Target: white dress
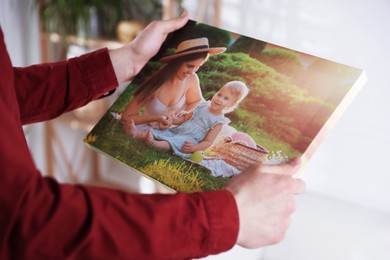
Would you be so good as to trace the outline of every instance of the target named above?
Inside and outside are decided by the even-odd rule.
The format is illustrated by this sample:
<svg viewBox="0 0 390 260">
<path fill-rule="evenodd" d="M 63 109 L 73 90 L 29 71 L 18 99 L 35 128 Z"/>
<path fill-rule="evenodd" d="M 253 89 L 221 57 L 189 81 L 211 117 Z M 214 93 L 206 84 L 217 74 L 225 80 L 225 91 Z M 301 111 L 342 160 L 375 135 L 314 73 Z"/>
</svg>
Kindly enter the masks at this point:
<svg viewBox="0 0 390 260">
<path fill-rule="evenodd" d="M 160 101 L 157 94 L 153 95 L 144 106 L 144 115 L 153 116 L 167 115 L 171 115 L 172 113 L 177 114 L 178 114 L 184 110 L 186 105 L 186 94 L 188 90 L 189 84 L 189 78 L 191 77 L 188 77 L 182 81 L 181 84 L 180 88 L 184 89 L 182 95 L 177 103 L 170 106 L 167 106 Z M 141 127 L 144 129 L 147 129 L 151 127 L 151 126 L 157 128 L 157 123 L 155 122 L 150 122 L 152 123 L 145 124 Z"/>
</svg>

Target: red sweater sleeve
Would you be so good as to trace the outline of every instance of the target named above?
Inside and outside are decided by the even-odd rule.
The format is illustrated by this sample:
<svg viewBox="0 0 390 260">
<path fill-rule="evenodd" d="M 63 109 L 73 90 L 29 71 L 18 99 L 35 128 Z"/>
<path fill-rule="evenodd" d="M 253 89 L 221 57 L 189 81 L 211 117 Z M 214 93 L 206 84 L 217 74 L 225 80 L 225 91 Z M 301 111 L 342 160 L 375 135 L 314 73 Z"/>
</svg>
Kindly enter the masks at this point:
<svg viewBox="0 0 390 260">
<path fill-rule="evenodd" d="M 108 49 L 103 49 L 61 62 L 50 63 L 35 65 L 23 68 L 14 68 L 15 89 L 20 111 L 20 117 L 23 124 L 32 123 L 51 119 L 63 113 L 82 106 L 95 99 L 116 88 L 118 84 L 108 53 Z"/>
<path fill-rule="evenodd" d="M 230 249 L 236 241 L 238 221 L 236 213 L 236 205 L 231 193 L 225 190 L 191 194 L 180 193 L 173 195 L 150 195 L 128 194 L 118 191 L 99 188 L 65 185 L 60 185 L 50 179 L 41 179 L 24 194 L 23 204 L 18 213 L 18 217 L 14 219 L 14 229 L 10 241 L 12 256 L 16 259 L 60 259 L 64 258 L 77 259 L 182 259 L 205 256 L 211 254 L 215 254 Z"/>
<path fill-rule="evenodd" d="M 22 122 L 27 123 L 48 119 L 76 107 L 80 106 L 114 88 L 117 83 L 113 73 L 111 63 L 104 64 L 102 70 L 93 64 L 107 63 L 107 50 L 102 50 L 62 63 L 13 69 L 4 45 L 2 33 L 0 29 L 0 122 L 0 207 L 0 259 L 175 259 L 193 258 L 221 252 L 229 249 L 235 244 L 238 232 L 238 213 L 234 198 L 231 193 L 225 190 L 204 193 L 165 195 L 147 195 L 131 194 L 114 190 L 74 185 L 63 185 L 50 178 L 42 178 L 35 166 L 29 152 L 22 129 Z"/>
</svg>

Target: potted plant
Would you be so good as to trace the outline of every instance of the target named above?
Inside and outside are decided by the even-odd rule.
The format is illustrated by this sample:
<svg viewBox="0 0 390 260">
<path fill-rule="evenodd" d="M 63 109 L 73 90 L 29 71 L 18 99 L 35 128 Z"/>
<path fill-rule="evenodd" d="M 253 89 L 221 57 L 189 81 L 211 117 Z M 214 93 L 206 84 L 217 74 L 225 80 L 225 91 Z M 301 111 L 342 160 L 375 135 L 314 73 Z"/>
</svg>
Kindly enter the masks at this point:
<svg viewBox="0 0 390 260">
<path fill-rule="evenodd" d="M 44 32 L 54 32 L 58 33 L 62 36 L 74 35 L 85 38 L 98 37 L 111 38 L 115 37 L 115 32 L 117 24 L 122 20 L 134 20 L 146 23 L 154 19 L 159 19 L 161 16 L 161 0 L 155 0 L 141 1 L 133 0 L 33 0 L 39 9 L 41 20 L 41 27 Z"/>
<path fill-rule="evenodd" d="M 67 57 L 70 44 L 74 43 L 72 35 L 82 39 L 76 43 L 86 45 L 81 47 L 89 48 L 88 43 L 88 39 L 93 38 L 100 38 L 106 40 L 116 38 L 116 28 L 120 21 L 125 20 L 133 20 L 144 24 L 153 19 L 160 19 L 162 12 L 161 0 L 148 0 L 144 1 L 130 0 L 34 0 L 34 5 L 39 10 L 41 31 L 45 33 L 42 34 L 43 56 L 43 61 L 50 61 L 63 60 Z M 84 107 L 74 111 L 75 118 L 79 119 L 83 122 L 91 122 L 97 120 L 101 115 L 97 111 L 104 112 L 107 108 L 107 101 L 103 99 L 90 103 Z M 60 37 L 60 41 L 52 41 L 50 36 L 54 35 L 50 33 L 57 33 Z M 93 114 L 89 111 L 95 111 Z M 89 115 L 95 115 L 93 118 Z"/>
</svg>

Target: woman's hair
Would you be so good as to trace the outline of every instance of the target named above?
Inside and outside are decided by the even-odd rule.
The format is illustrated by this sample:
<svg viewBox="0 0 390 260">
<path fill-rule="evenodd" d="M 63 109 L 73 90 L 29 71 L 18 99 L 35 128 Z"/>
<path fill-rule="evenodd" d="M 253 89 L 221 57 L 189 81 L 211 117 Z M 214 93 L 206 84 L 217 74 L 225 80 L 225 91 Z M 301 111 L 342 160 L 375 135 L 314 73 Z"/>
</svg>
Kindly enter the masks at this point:
<svg viewBox="0 0 390 260">
<path fill-rule="evenodd" d="M 139 103 L 145 103 L 152 94 L 156 91 L 171 77 L 176 74 L 181 65 L 185 62 L 196 60 L 202 58 L 206 61 L 209 56 L 208 52 L 202 52 L 198 53 L 195 53 L 179 57 L 171 61 L 164 66 L 155 73 L 147 80 L 140 85 L 133 95 L 139 99 Z"/>
<path fill-rule="evenodd" d="M 231 92 L 235 99 L 235 101 L 232 106 L 224 110 L 223 113 L 225 114 L 233 111 L 243 99 L 247 96 L 249 92 L 249 88 L 246 85 L 246 84 L 241 81 L 231 81 L 227 83 L 220 89 L 225 88 L 226 88 Z"/>
</svg>

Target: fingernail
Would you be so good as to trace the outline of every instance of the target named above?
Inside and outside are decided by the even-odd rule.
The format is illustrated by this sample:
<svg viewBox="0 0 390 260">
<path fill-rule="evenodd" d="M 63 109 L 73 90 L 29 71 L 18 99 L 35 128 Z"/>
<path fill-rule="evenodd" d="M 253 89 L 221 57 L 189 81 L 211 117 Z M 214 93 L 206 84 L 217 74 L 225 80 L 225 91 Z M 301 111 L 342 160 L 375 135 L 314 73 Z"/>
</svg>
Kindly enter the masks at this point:
<svg viewBox="0 0 390 260">
<path fill-rule="evenodd" d="M 295 166 L 300 164 L 300 158 L 298 157 L 294 157 L 288 162 L 293 166 Z"/>
</svg>

